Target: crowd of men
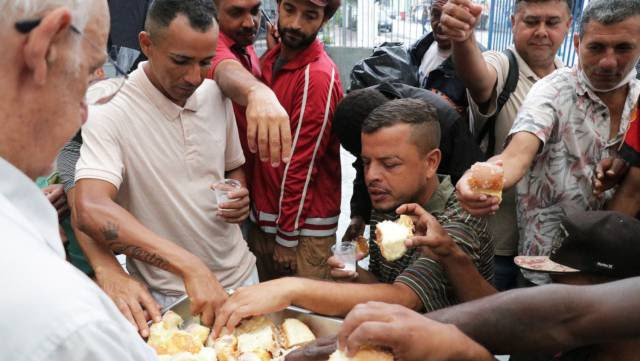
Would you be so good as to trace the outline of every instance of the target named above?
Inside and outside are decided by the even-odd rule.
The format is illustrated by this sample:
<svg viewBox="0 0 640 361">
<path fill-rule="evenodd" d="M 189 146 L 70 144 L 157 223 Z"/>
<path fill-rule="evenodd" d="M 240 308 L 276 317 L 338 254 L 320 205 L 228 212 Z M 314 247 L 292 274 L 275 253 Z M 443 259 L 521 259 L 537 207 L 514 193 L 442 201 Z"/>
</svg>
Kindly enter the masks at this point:
<svg viewBox="0 0 640 361">
<path fill-rule="evenodd" d="M 10 251 L 0 256 L 1 286 L 7 291 L 0 313 L 0 360 L 153 360 L 157 357 L 141 338 L 149 336 L 148 320 L 159 321 L 162 309 L 188 294 L 192 313 L 217 334 L 238 325 L 242 319 L 296 305 L 320 314 L 346 317 L 337 339 L 319 340 L 289 358 L 320 357 L 340 346 L 351 354 L 367 344 L 389 347 L 400 360 L 493 360 L 493 354 L 512 354 L 512 360 L 632 360 L 638 357 L 640 270 L 640 223 L 634 218 L 640 210 L 640 84 L 635 75 L 640 53 L 640 0 L 590 0 L 580 19 L 573 19 L 573 0 L 514 0 L 512 19 L 513 45 L 503 52 L 483 51 L 473 32 L 481 17 L 483 7 L 468 0 L 433 0 L 430 19 L 433 30 L 410 48 L 421 87 L 389 81 L 345 94 L 338 71 L 317 35 L 340 7 L 340 0 L 278 0 L 278 22 L 266 25 L 268 50 L 259 58 L 254 48 L 262 18 L 260 0 L 145 0 L 146 17 L 136 43 L 145 60 L 127 70 L 109 58 L 109 7 L 104 0 L 0 0 L 4 94 L 0 95 L 0 169 L 5 179 L 0 185 L 0 221 Z M 409 250 L 398 260 L 386 260 L 375 240 L 375 224 L 404 215 L 414 219 L 414 235 L 405 242 Z M 340 145 L 356 157 L 350 225 L 345 235 L 336 235 L 341 199 Z M 503 198 L 475 193 L 469 184 L 472 163 L 485 160 L 504 169 Z M 338 237 L 349 243 L 363 234 L 369 224 L 369 265 L 349 272 L 330 250 Z M 578 30 L 573 39 L 578 62 L 566 68 L 556 54 L 573 23 Z M 226 178 L 240 183 L 225 201 L 217 198 L 213 186 Z M 126 254 L 126 272 L 115 257 Z M 54 165 L 63 187 L 50 176 Z M 105 63 L 117 73 L 104 76 Z"/>
</svg>

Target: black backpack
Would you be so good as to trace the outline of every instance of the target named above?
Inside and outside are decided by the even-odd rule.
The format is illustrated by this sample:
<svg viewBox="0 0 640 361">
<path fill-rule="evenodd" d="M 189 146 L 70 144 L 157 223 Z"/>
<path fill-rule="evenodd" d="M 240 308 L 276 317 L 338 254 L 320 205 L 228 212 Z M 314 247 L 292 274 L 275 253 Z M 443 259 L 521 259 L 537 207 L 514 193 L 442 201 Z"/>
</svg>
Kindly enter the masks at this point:
<svg viewBox="0 0 640 361">
<path fill-rule="evenodd" d="M 503 90 L 497 98 L 497 106 L 495 114 L 484 124 L 477 136 L 476 140 L 480 145 L 484 139 L 484 138 L 488 136 L 488 140 L 486 154 L 487 159 L 493 156 L 496 142 L 495 129 L 497 118 L 505 104 L 517 87 L 519 76 L 519 69 L 515 55 L 510 49 L 505 49 L 503 52 L 507 57 L 509 61 L 509 66 L 508 75 Z"/>
</svg>

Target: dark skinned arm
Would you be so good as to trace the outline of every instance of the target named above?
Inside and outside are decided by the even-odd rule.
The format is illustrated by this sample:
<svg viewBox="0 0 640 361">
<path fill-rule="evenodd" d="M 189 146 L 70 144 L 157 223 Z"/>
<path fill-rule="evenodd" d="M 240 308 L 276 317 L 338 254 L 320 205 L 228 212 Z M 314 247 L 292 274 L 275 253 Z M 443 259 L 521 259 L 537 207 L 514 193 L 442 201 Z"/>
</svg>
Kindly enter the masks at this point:
<svg viewBox="0 0 640 361">
<path fill-rule="evenodd" d="M 607 205 L 608 209 L 620 212 L 628 215 L 634 217 L 637 215 L 640 210 L 640 167 L 631 167 L 624 179 L 621 185 L 617 190 L 614 196 Z"/>
<path fill-rule="evenodd" d="M 576 348 L 588 344 L 601 343 L 619 339 L 637 337 L 640 323 L 640 277 L 610 283 L 593 286 L 580 286 L 550 285 L 509 291 L 467 303 L 429 313 L 427 317 L 440 322 L 453 324 L 470 337 L 496 354 L 532 353 L 551 353 Z"/>
</svg>

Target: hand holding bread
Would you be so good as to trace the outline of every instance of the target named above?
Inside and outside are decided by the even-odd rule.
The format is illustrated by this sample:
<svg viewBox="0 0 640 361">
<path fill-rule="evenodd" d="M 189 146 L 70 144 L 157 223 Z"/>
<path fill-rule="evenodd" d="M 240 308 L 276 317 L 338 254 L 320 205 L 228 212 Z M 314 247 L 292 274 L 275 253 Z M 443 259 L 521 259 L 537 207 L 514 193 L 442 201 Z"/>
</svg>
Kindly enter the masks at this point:
<svg viewBox="0 0 640 361">
<path fill-rule="evenodd" d="M 501 202 L 502 192 L 504 185 L 504 173 L 501 162 L 492 163 L 484 162 L 476 162 L 463 176 L 458 182 L 456 186 L 456 191 L 458 199 L 464 209 L 472 215 L 477 216 L 482 216 L 495 213 L 499 208 L 499 203 Z"/>
<path fill-rule="evenodd" d="M 413 218 L 415 234 L 404 242 L 408 248 L 420 248 L 422 254 L 427 257 L 435 261 L 441 261 L 457 253 L 462 251 L 440 224 L 435 217 L 434 217 L 418 204 L 413 203 L 400 206 L 396 211 L 399 214 Z"/>
<path fill-rule="evenodd" d="M 338 348 L 352 360 L 359 360 L 358 353 L 371 347 L 381 347 L 391 349 L 393 356 L 386 358 L 378 353 L 374 358 L 364 358 L 368 360 L 385 360 L 394 359 L 408 361 L 477 361 L 494 360 L 493 356 L 485 349 L 470 339 L 454 326 L 438 323 L 414 311 L 399 305 L 394 305 L 378 302 L 369 302 L 355 307 L 347 316 L 338 335 Z M 338 358 L 334 360 L 345 360 Z"/>
<path fill-rule="evenodd" d="M 220 308 L 216 312 L 214 325 L 212 331 L 215 336 L 219 335 L 225 326 L 230 333 L 244 319 L 252 316 L 266 314 L 282 310 L 291 305 L 291 299 L 293 292 L 290 288 L 292 283 L 286 278 L 282 278 L 260 283 L 252 286 L 238 288 Z"/>
<path fill-rule="evenodd" d="M 379 222 L 376 226 L 375 235 L 376 233 L 376 239 L 375 241 L 379 247 L 382 255 L 387 261 L 392 262 L 401 258 L 406 253 L 407 249 L 405 245 L 405 241 L 413 236 L 413 230 L 414 226 L 411 218 L 405 215 L 401 215 L 399 219 L 395 221 L 387 221 Z"/>
</svg>

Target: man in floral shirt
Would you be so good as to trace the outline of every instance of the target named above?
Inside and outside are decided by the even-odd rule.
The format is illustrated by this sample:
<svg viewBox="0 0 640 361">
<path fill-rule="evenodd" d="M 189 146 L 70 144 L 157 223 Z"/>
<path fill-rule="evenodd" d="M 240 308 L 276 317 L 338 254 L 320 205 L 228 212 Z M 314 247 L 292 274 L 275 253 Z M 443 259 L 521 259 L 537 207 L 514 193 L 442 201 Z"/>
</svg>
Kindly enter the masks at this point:
<svg viewBox="0 0 640 361">
<path fill-rule="evenodd" d="M 505 151 L 489 161 L 503 164 L 505 177 L 505 189 L 517 185 L 517 212 L 520 235 L 519 255 L 548 255 L 553 241 L 561 236 L 560 218 L 569 211 L 600 209 L 611 196 L 611 190 L 599 198 L 593 194 L 593 181 L 597 164 L 605 158 L 615 155 L 629 123 L 633 107 L 640 92 L 640 83 L 635 78 L 635 65 L 640 55 L 640 0 L 592 0 L 581 18 L 580 31 L 574 40 L 580 63 L 571 69 L 560 69 L 535 84 L 526 98 L 509 134 Z M 473 193 L 468 186 L 468 172 L 457 184 L 458 196 L 463 206 L 474 215 L 494 214 L 500 206 L 497 198 Z M 547 278 L 525 273 L 525 277 L 537 284 L 547 283 Z"/>
</svg>

